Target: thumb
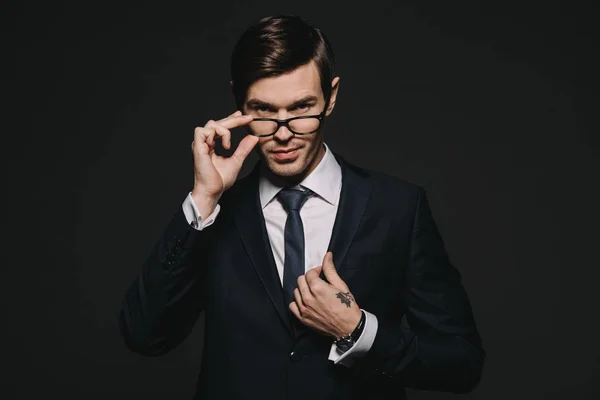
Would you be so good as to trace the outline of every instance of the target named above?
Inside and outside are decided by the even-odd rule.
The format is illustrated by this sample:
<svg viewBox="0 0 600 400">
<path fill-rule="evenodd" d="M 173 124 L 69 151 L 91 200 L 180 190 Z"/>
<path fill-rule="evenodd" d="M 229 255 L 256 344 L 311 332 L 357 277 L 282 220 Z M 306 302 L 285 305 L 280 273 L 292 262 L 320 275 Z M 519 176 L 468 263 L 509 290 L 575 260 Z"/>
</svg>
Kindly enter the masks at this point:
<svg viewBox="0 0 600 400">
<path fill-rule="evenodd" d="M 234 158 L 241 164 L 242 164 L 252 150 L 259 141 L 259 137 L 252 135 L 247 135 L 239 142 L 238 146 L 232 156 Z"/>
<path fill-rule="evenodd" d="M 332 252 L 327 252 L 323 260 L 323 270 L 325 277 L 330 284 L 334 286 L 338 289 L 347 292 L 348 288 L 344 281 L 340 277 L 337 272 L 337 271 L 333 262 L 333 256 Z"/>
</svg>

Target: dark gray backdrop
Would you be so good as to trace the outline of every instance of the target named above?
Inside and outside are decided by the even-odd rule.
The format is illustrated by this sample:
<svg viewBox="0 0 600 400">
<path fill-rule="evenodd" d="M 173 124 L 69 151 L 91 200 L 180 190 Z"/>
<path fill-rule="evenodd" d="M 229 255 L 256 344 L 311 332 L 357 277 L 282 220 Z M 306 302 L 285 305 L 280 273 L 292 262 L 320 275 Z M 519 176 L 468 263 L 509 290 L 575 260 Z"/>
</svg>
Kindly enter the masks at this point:
<svg viewBox="0 0 600 400">
<path fill-rule="evenodd" d="M 600 357 L 597 278 L 598 260 L 598 130 L 593 128 L 597 99 L 593 5 L 573 2 L 369 2 L 360 4 L 301 1 L 293 3 L 200 2 L 110 7 L 106 3 L 68 2 L 16 2 L 3 5 L 3 107 L 5 207 L 2 295 L 2 399 L 28 399 L 48 397 L 99 399 L 190 399 L 202 356 L 202 319 L 185 344 L 163 358 L 146 358 L 127 352 L 118 333 L 117 318 L 122 297 L 164 227 L 193 185 L 190 145 L 195 126 L 235 111 L 228 85 L 230 52 L 239 34 L 262 16 L 287 12 L 297 13 L 325 30 L 336 52 L 341 83 L 338 105 L 327 127 L 326 140 L 330 147 L 360 166 L 381 170 L 424 186 L 451 257 L 462 273 L 488 355 L 483 381 L 471 395 L 459 396 L 411 391 L 412 399 L 590 399 L 599 397 Z M 257 160 L 252 155 L 242 173 Z"/>
</svg>

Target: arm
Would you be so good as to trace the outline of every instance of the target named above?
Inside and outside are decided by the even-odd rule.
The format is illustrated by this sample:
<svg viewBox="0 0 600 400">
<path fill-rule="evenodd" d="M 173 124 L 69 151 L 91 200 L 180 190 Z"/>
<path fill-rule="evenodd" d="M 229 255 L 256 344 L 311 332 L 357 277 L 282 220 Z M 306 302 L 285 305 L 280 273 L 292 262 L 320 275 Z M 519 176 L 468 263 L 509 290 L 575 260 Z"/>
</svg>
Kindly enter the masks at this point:
<svg viewBox="0 0 600 400">
<path fill-rule="evenodd" d="M 220 210 L 219 204 L 205 220 L 201 218 L 197 208 L 190 195 L 186 199 L 171 220 L 143 266 L 142 270 L 128 290 L 123 301 L 119 322 L 120 331 L 128 348 L 137 353 L 148 356 L 156 356 L 166 353 L 180 344 L 190 333 L 202 309 L 203 287 L 207 268 L 202 262 L 201 256 L 211 241 L 210 233 L 203 230 L 212 224 Z M 198 229 L 191 226 L 194 222 L 198 223 Z"/>
<path fill-rule="evenodd" d="M 120 330 L 128 348 L 143 355 L 154 356 L 163 354 L 176 347 L 189 335 L 204 305 L 205 287 L 209 268 L 206 263 L 218 234 L 213 228 L 205 230 L 220 211 L 218 203 L 221 197 L 235 182 L 245 159 L 260 139 L 254 135 L 245 135 L 230 158 L 215 154 L 215 138 L 221 138 L 224 148 L 229 150 L 231 145 L 230 129 L 249 124 L 252 120 L 252 115 L 243 115 L 239 110 L 219 121 L 209 120 L 205 126 L 194 128 L 194 140 L 191 144 L 194 161 L 194 189 L 175 214 L 143 266 L 141 272 L 127 292 L 123 303 L 119 321 Z M 199 215 L 207 216 L 205 224 Z"/>
<path fill-rule="evenodd" d="M 375 338 L 377 332 L 378 322 L 376 316 L 370 313 L 365 310 L 361 309 L 365 314 L 366 318 L 364 329 L 355 344 L 350 349 L 343 353 L 339 351 L 334 341 L 331 346 L 328 359 L 334 362 L 334 364 L 340 364 L 348 367 L 353 365 L 354 358 L 364 356 L 362 355 L 367 354 L 371 347 Z"/>
<path fill-rule="evenodd" d="M 410 328 L 406 328 L 399 320 L 379 318 L 376 337 L 368 354 L 361 358 L 354 368 L 355 374 L 396 380 L 404 386 L 419 389 L 463 393 L 470 392 L 480 381 L 485 355 L 466 292 L 462 285 L 459 272 L 451 264 L 430 210 L 424 189 L 420 189 L 416 209 L 410 249 L 410 259 L 405 276 L 404 299 L 405 311 Z"/>
</svg>

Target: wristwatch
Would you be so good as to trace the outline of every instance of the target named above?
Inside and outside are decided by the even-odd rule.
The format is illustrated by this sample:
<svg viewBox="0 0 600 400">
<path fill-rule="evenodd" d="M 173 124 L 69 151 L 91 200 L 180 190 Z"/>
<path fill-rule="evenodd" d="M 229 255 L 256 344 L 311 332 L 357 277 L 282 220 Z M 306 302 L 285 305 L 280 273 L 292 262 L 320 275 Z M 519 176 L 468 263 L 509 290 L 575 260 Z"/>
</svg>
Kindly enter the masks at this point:
<svg viewBox="0 0 600 400">
<path fill-rule="evenodd" d="M 361 309 L 361 318 L 358 324 L 352 333 L 339 338 L 336 338 L 334 342 L 338 350 L 343 353 L 349 350 L 354 345 L 361 335 L 364 328 L 365 323 L 366 319 L 366 314 Z"/>
</svg>

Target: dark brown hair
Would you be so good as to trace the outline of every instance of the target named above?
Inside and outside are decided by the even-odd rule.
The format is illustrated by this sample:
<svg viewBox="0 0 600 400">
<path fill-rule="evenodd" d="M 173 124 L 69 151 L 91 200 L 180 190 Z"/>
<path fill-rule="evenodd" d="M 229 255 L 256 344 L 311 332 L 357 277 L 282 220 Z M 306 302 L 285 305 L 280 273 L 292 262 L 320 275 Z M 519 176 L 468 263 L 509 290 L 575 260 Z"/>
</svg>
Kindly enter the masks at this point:
<svg viewBox="0 0 600 400">
<path fill-rule="evenodd" d="M 234 48 L 231 59 L 231 75 L 234 95 L 237 106 L 241 111 L 249 87 L 255 82 L 263 78 L 272 77 L 290 72 L 311 61 L 315 62 L 320 76 L 321 88 L 327 105 L 331 94 L 331 82 L 334 76 L 334 55 L 330 45 L 325 36 L 319 29 L 313 27 L 296 15 L 267 16 L 246 30 L 240 38 Z"/>
</svg>

